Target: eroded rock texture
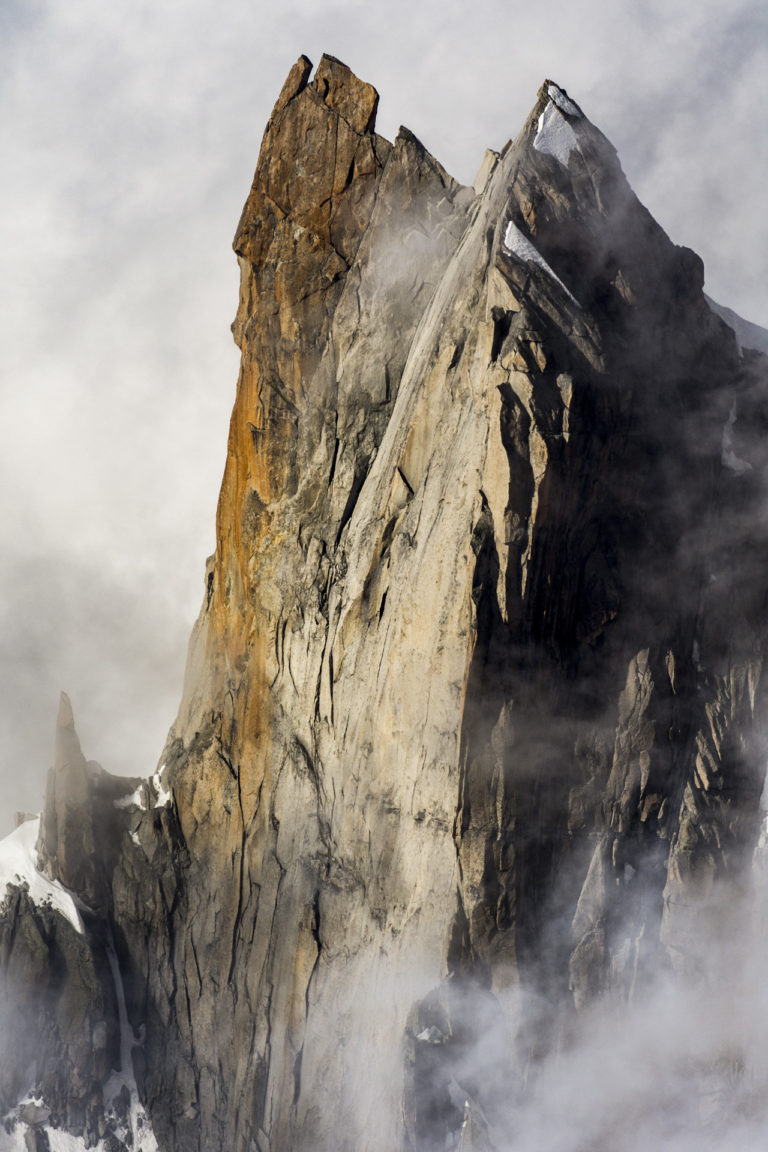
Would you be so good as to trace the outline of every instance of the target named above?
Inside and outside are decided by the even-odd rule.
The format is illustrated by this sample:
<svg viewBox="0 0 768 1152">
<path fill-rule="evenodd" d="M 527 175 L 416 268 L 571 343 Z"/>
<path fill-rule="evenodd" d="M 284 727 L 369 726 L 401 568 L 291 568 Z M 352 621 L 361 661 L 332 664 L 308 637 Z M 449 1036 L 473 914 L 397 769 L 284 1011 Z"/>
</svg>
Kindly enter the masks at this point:
<svg viewBox="0 0 768 1152">
<path fill-rule="evenodd" d="M 743 930 L 763 782 L 766 539 L 761 518 L 768 405 L 765 357 L 744 348 L 706 302 L 699 257 L 673 244 L 634 197 L 610 145 L 557 86 L 546 82 L 519 137 L 485 159 L 474 188 L 459 186 L 404 128 L 392 145 L 374 133 L 377 93 L 329 56 L 315 70 L 303 56 L 292 69 L 271 117 L 235 241 L 242 279 L 234 333 L 243 357 L 203 608 L 192 639 L 183 702 L 155 779 L 127 811 L 127 826 L 72 871 L 61 838 L 69 806 L 88 803 L 50 784 L 44 857 L 114 933 L 134 1029 L 146 1030 L 135 1073 L 162 1150 L 305 1152 L 514 1147 L 514 1114 L 543 1058 L 600 996 L 627 1002 L 661 971 L 716 980 L 705 954 L 710 931 Z"/>
</svg>

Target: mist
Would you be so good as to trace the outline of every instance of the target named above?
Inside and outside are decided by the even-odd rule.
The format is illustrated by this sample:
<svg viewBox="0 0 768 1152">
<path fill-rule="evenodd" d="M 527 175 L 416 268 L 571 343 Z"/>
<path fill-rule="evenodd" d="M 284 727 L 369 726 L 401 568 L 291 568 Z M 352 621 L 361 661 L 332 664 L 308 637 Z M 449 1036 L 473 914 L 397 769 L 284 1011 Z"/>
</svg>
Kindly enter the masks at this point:
<svg viewBox="0 0 768 1152">
<path fill-rule="evenodd" d="M 379 130 L 391 139 L 405 122 L 456 178 L 470 183 L 487 147 L 499 148 L 518 131 L 546 74 L 568 89 L 616 146 L 634 188 L 674 239 L 704 255 L 709 294 L 756 322 L 768 320 L 767 225 L 760 196 L 768 175 L 762 120 L 768 73 L 768 16 L 760 2 L 617 6 L 599 0 L 577 7 L 557 1 L 540 11 L 487 2 L 469 12 L 459 3 L 397 4 L 383 13 L 349 0 L 336 4 L 230 5 L 225 15 L 208 0 L 194 0 L 179 14 L 149 6 L 77 1 L 64 7 L 44 1 L 6 4 L 3 13 L 1 236 L 4 256 L 0 284 L 3 535 L 0 602 L 3 606 L 2 823 L 8 829 L 14 808 L 39 809 L 58 691 L 70 692 L 87 753 L 113 772 L 151 772 L 178 704 L 187 638 L 201 599 L 205 556 L 213 549 L 215 508 L 238 360 L 228 333 L 238 293 L 230 242 L 254 169 L 262 131 L 283 79 L 298 53 L 332 52 L 377 86 L 381 94 Z"/>
<path fill-rule="evenodd" d="M 722 905 L 712 917 L 714 895 L 697 909 L 712 925 L 694 978 L 681 976 L 669 963 L 659 965 L 647 979 L 628 987 L 619 980 L 576 1013 L 571 995 L 543 998 L 535 986 L 523 984 L 493 995 L 478 985 L 445 990 L 442 997 L 449 1008 L 450 1024 L 423 1030 L 413 1038 L 417 1047 L 449 1056 L 432 1060 L 432 1078 L 420 1087 L 430 1095 L 433 1114 L 450 1107 L 454 1126 L 447 1138 L 418 1144 L 419 1152 L 436 1152 L 437 1148 L 488 1149 L 503 1152 L 634 1152 L 660 1147 L 671 1152 L 725 1152 L 738 1147 L 753 1152 L 764 1148 L 768 1116 L 768 981 L 765 974 L 765 848 L 762 842 L 755 855 L 755 885 L 736 903 L 732 891 L 721 891 Z M 571 925 L 562 921 L 556 928 L 566 946 L 574 939 Z M 649 944 L 627 932 L 626 941 L 633 951 Z"/>
</svg>

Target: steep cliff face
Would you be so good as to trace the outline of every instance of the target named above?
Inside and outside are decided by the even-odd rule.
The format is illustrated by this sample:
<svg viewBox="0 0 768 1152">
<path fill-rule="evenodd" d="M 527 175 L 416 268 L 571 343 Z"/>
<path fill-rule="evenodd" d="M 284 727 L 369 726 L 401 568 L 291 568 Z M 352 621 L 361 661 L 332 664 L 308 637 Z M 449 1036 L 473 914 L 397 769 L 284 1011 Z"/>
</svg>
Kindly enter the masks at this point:
<svg viewBox="0 0 768 1152">
<path fill-rule="evenodd" d="M 366 1150 L 514 1147 L 516 1118 L 547 1055 L 576 1033 L 578 1016 L 606 997 L 630 1003 L 664 971 L 716 985 L 730 963 L 705 942 L 746 932 L 765 761 L 763 655 L 766 631 L 763 431 L 768 427 L 767 360 L 739 344 L 703 296 L 703 266 L 694 253 L 674 246 L 630 191 L 612 147 L 560 88 L 547 81 L 518 139 L 486 157 L 473 189 L 459 186 L 404 128 L 392 146 L 374 132 L 377 93 L 329 56 L 315 70 L 303 56 L 292 69 L 271 117 L 235 241 L 242 279 L 234 335 L 243 353 L 204 605 L 192 639 L 183 702 L 156 776 L 127 797 L 109 796 L 73 753 L 50 781 L 40 849 L 50 875 L 75 891 L 119 956 L 131 1025 L 145 1034 L 133 1067 L 161 1149 Z"/>
</svg>

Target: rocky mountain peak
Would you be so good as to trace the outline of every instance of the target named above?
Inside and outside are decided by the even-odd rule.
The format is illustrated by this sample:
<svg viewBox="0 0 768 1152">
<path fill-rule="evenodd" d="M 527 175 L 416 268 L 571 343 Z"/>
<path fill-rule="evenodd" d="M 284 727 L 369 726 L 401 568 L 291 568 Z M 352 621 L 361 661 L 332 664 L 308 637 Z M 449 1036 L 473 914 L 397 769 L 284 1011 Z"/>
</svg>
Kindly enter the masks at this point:
<svg viewBox="0 0 768 1152">
<path fill-rule="evenodd" d="M 373 133 L 379 96 L 375 88 L 357 78 L 348 67 L 331 55 L 324 54 L 321 58 L 312 84 L 328 106 L 333 110 L 357 133 Z"/>
<path fill-rule="evenodd" d="M 76 893 L 87 909 L 93 912 L 105 913 L 111 902 L 109 866 L 115 859 L 124 822 L 123 815 L 114 805 L 131 793 L 139 783 L 139 779 L 110 776 L 96 761 L 86 761 L 76 729 L 72 705 L 66 693 L 61 692 L 55 735 L 55 762 L 49 773 L 37 847 L 40 864 L 50 878 Z"/>
<path fill-rule="evenodd" d="M 273 110 L 271 120 L 275 118 L 291 100 L 305 88 L 313 67 L 312 63 L 305 55 L 301 55 L 289 72 L 287 76 Z"/>
<path fill-rule="evenodd" d="M 62 691 L 60 695 L 59 707 L 57 717 L 57 731 L 69 729 L 74 729 L 74 716 L 70 699 L 66 693 Z"/>
<path fill-rule="evenodd" d="M 556 1053 L 579 1050 L 601 1005 L 647 1006 L 662 974 L 722 989 L 727 952 L 705 942 L 747 931 L 764 780 L 766 601 L 762 439 L 768 425 L 767 360 L 739 344 L 704 296 L 701 260 L 673 243 L 633 195 L 611 146 L 563 89 L 547 79 L 518 138 L 486 156 L 472 188 L 457 183 L 406 128 L 391 145 L 374 131 L 378 94 L 333 57 L 323 56 L 313 79 L 305 56 L 291 70 L 270 118 L 234 243 L 242 278 L 234 334 L 243 354 L 203 604 L 190 647 L 183 702 L 153 779 L 120 783 L 84 758 L 64 699 L 39 846 L 48 872 L 80 901 L 93 954 L 115 961 L 109 1052 L 119 1046 L 163 1152 L 226 1148 L 272 1152 L 454 1148 L 504 1151 L 524 1128 Z M 64 1058 L 51 1092 L 71 1108 L 62 1124 L 91 1137 L 104 1106 L 104 1062 L 91 1072 L 86 1123 L 78 1062 Z M 679 1090 L 704 1102 L 723 1055 L 715 1044 Z M 630 1102 L 649 1146 L 665 1145 L 643 1084 Z M 601 1147 L 616 1132 L 610 1109 L 588 1138 Z M 748 1092 L 747 1080 L 716 1108 L 722 1124 Z M 0 924 L 18 939 L 18 903 Z"/>
<path fill-rule="evenodd" d="M 79 891 L 91 888 L 84 875 L 95 867 L 95 858 L 91 804 L 91 772 L 82 751 L 76 730 L 71 702 L 65 692 L 61 692 L 55 735 L 55 764 L 49 775 L 44 816 L 41 825 L 39 852 L 52 879 L 59 880 L 67 887 Z"/>
</svg>

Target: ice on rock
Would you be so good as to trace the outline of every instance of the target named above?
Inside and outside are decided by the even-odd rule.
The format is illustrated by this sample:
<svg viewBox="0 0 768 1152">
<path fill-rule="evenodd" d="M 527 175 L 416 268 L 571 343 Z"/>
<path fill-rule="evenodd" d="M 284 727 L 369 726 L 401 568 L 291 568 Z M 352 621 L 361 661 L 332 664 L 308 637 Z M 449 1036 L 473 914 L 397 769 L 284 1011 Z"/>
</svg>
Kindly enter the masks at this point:
<svg viewBox="0 0 768 1152">
<path fill-rule="evenodd" d="M 89 1150 L 85 1139 L 49 1126 L 30 1128 L 24 1123 L 18 1125 L 9 1133 L 3 1132 L 0 1138 L 0 1152 L 28 1152 L 29 1148 L 45 1147 L 51 1152 L 104 1152 L 104 1143 L 100 1140 L 97 1145 Z M 33 1143 L 27 1141 L 28 1136 L 32 1137 Z M 40 1143 L 41 1138 L 46 1143 Z"/>
<path fill-rule="evenodd" d="M 533 146 L 538 151 L 552 156 L 567 168 L 571 154 L 579 148 L 577 137 L 571 126 L 554 103 L 549 103 L 539 118 L 537 135 L 534 139 Z"/>
<path fill-rule="evenodd" d="M 553 157 L 567 168 L 572 151 L 579 151 L 578 137 L 567 117 L 582 119 L 582 114 L 578 107 L 569 99 L 565 93 L 554 84 L 549 84 L 547 91 L 550 101 L 539 117 L 537 131 L 533 144 L 536 150 Z"/>
<path fill-rule="evenodd" d="M 578 307 L 578 302 L 566 286 L 560 279 L 528 238 L 517 227 L 511 219 L 507 225 L 503 245 L 508 252 L 517 256 L 523 261 L 536 264 L 550 276 L 563 290 Z"/>
<path fill-rule="evenodd" d="M 162 763 L 158 768 L 151 779 L 151 781 L 156 797 L 153 807 L 167 807 L 171 802 L 172 798 L 172 794 L 170 790 L 164 783 L 163 778 L 166 767 L 166 763 Z"/>
<path fill-rule="evenodd" d="M 149 808 L 166 807 L 170 804 L 173 795 L 163 782 L 163 776 L 166 766 L 163 762 L 148 781 L 142 781 L 131 795 L 114 802 L 114 806 L 119 809 L 124 809 L 134 807 L 145 811 Z"/>
<path fill-rule="evenodd" d="M 83 923 L 72 895 L 59 881 L 51 880 L 39 871 L 37 864 L 37 843 L 40 825 L 40 817 L 26 821 L 12 833 L 0 842 L 0 900 L 4 897 L 8 886 L 27 885 L 30 899 L 38 906 L 50 905 L 70 922 L 79 934 L 83 934 Z"/>
<path fill-rule="evenodd" d="M 137 807 L 143 810 L 147 808 L 145 794 L 146 788 L 146 784 L 142 781 L 133 793 L 114 802 L 114 807 L 118 809 L 123 809 L 131 807 Z"/>
<path fill-rule="evenodd" d="M 97 1144 L 91 1145 L 86 1142 L 85 1138 L 48 1125 L 31 1127 L 20 1121 L 14 1125 L 10 1122 L 10 1132 L 0 1126 L 0 1152 L 29 1152 L 30 1148 L 46 1147 L 50 1152 L 107 1152 L 114 1144 L 99 1140 Z M 152 1130 L 147 1124 L 140 1132 L 138 1143 L 132 1145 L 135 1152 L 156 1152 L 158 1146 Z M 123 1140 L 120 1146 L 127 1146 Z M 30 1139 L 37 1142 L 29 1143 Z"/>
<path fill-rule="evenodd" d="M 570 100 L 566 93 L 555 84 L 549 83 L 547 91 L 549 96 L 553 103 L 563 112 L 574 117 L 581 118 L 582 114 L 579 108 L 574 102 Z"/>
</svg>

